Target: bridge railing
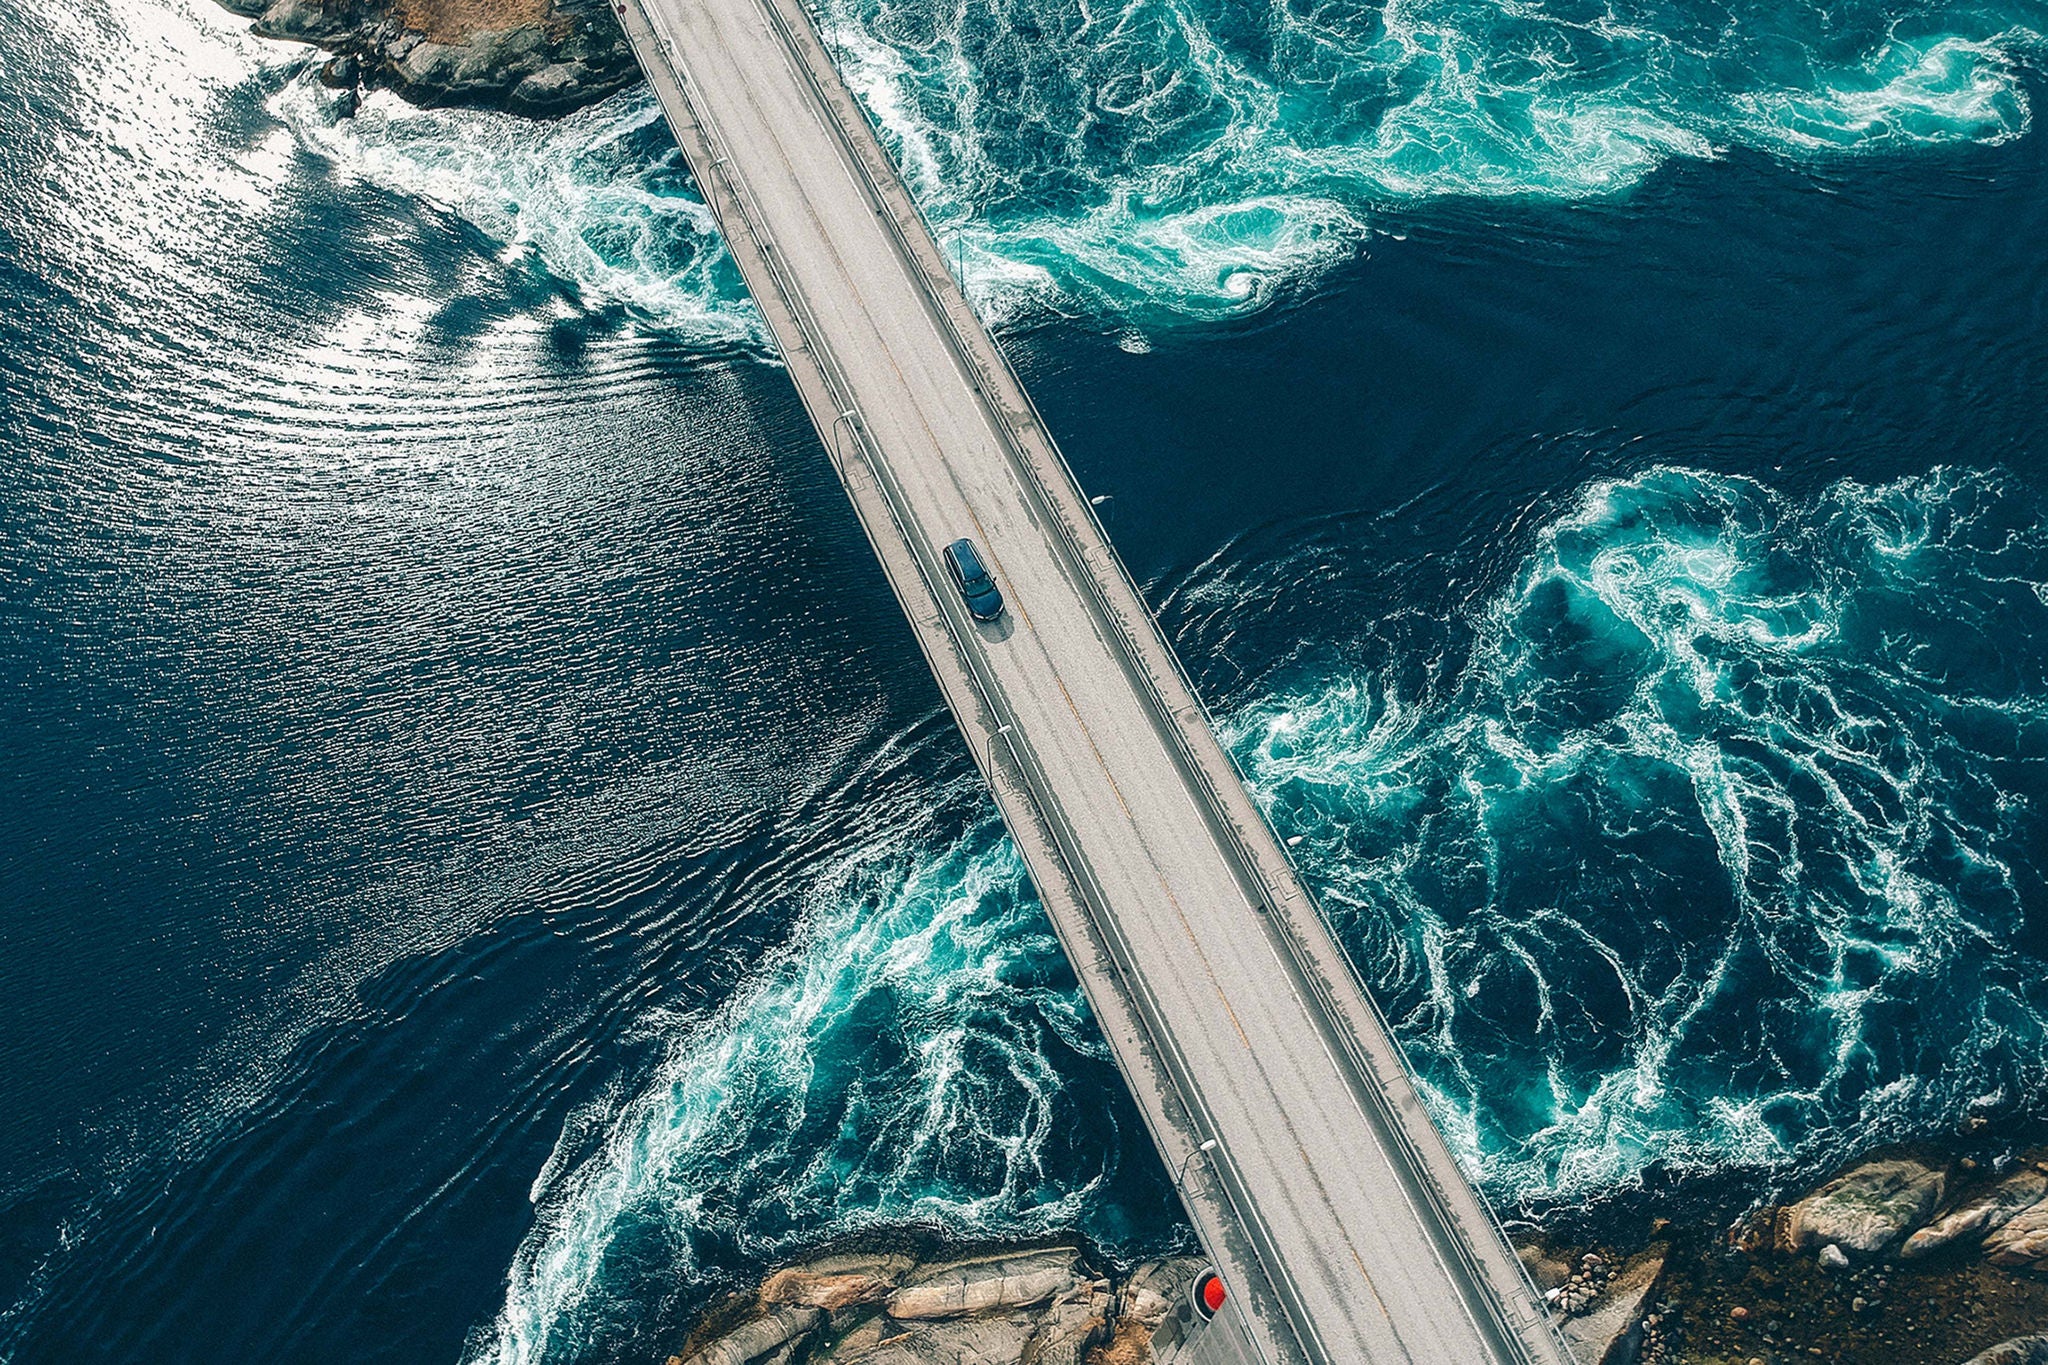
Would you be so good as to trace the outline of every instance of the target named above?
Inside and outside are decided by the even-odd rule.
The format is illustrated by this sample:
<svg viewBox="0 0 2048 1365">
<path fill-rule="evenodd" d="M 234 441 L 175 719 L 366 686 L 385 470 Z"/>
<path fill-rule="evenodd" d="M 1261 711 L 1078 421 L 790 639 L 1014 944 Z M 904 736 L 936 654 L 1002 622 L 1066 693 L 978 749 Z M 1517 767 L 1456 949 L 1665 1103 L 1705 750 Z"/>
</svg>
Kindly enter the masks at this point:
<svg viewBox="0 0 2048 1365">
<path fill-rule="evenodd" d="M 1204 792 L 1205 816 L 1233 848 L 1241 872 L 1267 904 L 1276 899 L 1260 868 L 1261 859 L 1229 812 L 1231 804 L 1188 739 L 1166 694 L 1170 683 L 1153 672 L 1150 660 L 1163 655 L 1176 685 L 1194 707 L 1212 736 L 1220 735 L 1215 718 L 1175 651 L 1157 633 L 1143 594 L 1028 390 L 1018 379 L 1000 340 L 981 326 L 967 298 L 965 281 L 933 272 L 893 210 L 892 200 L 855 143 L 844 146 L 866 193 L 894 235 L 902 257 L 916 272 L 943 325 L 941 333 L 1006 437 L 1007 457 L 1057 529 L 1061 549 L 1077 566 L 1099 620 L 1121 640 L 1124 665 L 1142 672 L 1145 685 L 1139 689 L 1159 728 L 1170 740 L 1184 774 Z M 857 413 L 853 392 L 828 347 L 743 180 L 731 173 L 730 158 L 714 125 L 688 95 L 688 77 L 670 39 L 652 33 L 711 155 L 712 166 L 806 341 L 841 418 Z M 1455 1230 L 1465 1222 L 1451 1207 L 1431 1161 L 1426 1159 L 1398 1115 L 1389 1111 L 1376 1087 L 1368 1087 L 1389 1133 L 1419 1181 L 1466 1279 L 1481 1287 L 1491 1315 L 1512 1340 L 1521 1340 L 1524 1329 L 1509 1321 L 1490 1277 Z M 1407 1084 L 1420 1098 L 1420 1078 L 1395 1039 L 1391 1025 L 1288 848 L 1254 799 L 1240 761 L 1219 740 L 1216 746 L 1239 781 L 1240 790 L 1278 856 L 1284 860 L 1316 917 L 1342 958 Z M 1078 881 L 1094 882 L 1078 844 L 1042 772 L 1035 771 L 1035 754 L 1011 741 L 1008 747 L 1027 796 L 1045 819 L 1071 875 Z M 862 424 L 846 423 L 921 578 L 935 601 L 945 602 L 921 538 L 905 520 L 901 497 Z M 1364 1079 L 1374 1079 L 1379 1069 L 1350 1030 L 1340 1026 L 1343 1014 L 1302 944 L 1283 918 L 1271 918 L 1299 976 L 1317 997 L 1325 1016 L 1340 1023 L 1335 1032 Z M 1113 575 L 1154 630 L 1158 648 L 1149 650 L 1089 568 L 1088 546 L 1075 536 L 1061 512 L 1063 501 L 1086 517 Z M 1028 444 L 998 393 L 1016 395 L 1074 497 L 1064 500 L 1043 479 L 1036 463 L 1024 453 Z M 762 6 L 797 71 L 827 112 L 842 104 L 824 86 L 774 0 L 763 0 Z M 1010 730 L 1013 718 L 992 678 L 985 678 L 972 649 L 958 648 L 974 690 L 1002 730 Z M 1472 1197 L 1534 1306 L 1541 1301 L 1494 1210 L 1475 1190 Z M 1170 1032 L 1156 1026 L 1157 1009 L 1137 974 L 1119 962 L 1127 991 L 1145 1002 L 1157 1044 L 1175 1050 Z M 991 374 L 953 309 L 957 304 L 988 342 L 1005 374 Z M 840 85 L 843 102 L 856 110 L 877 150 L 887 146 L 866 107 Z M 903 196 L 937 256 L 938 232 L 913 196 Z M 1543 1330 L 1566 1361 L 1572 1358 L 1553 1322 L 1538 1308 Z M 1191 1116 L 1204 1108 L 1190 1083 L 1175 1086 Z M 1233 1197 L 1248 1231 L 1258 1228 L 1256 1214 Z M 1093 916 L 1106 936 L 1117 933 L 1113 915 Z M 1175 1070 L 1192 1081 L 1184 1059 L 1176 1057 Z M 1098 885 L 1093 896 L 1106 906 Z M 947 630 L 958 630 L 948 616 Z"/>
<path fill-rule="evenodd" d="M 1007 373 L 1000 377 L 984 371 L 982 358 L 953 313 L 954 302 L 974 318 L 965 278 L 935 276 L 894 215 L 890 198 L 856 145 L 847 149 L 866 191 L 889 224 L 904 258 L 913 266 L 945 325 L 946 339 L 1011 443 L 1012 464 L 1033 488 L 1072 558 L 1080 563 L 1099 616 L 1124 642 L 1123 658 L 1146 674 L 1148 686 L 1142 690 L 1162 728 L 1170 734 L 1184 770 L 1204 791 L 1213 819 L 1235 846 L 1242 871 L 1273 900 L 1259 869 L 1260 859 L 1230 815 L 1230 803 L 1174 718 L 1174 708 L 1164 694 L 1166 681 L 1152 672 L 1150 659 L 1163 654 L 1177 686 L 1193 704 L 1234 773 L 1273 850 L 1284 861 L 1353 978 L 1407 1085 L 1421 1099 L 1422 1079 L 1398 1043 L 1393 1027 L 1368 985 L 1368 980 L 1323 908 L 1294 855 L 1250 793 L 1250 780 L 1236 754 L 1221 744 L 1217 720 L 1177 654 L 1169 645 L 1149 651 L 1087 568 L 1089 555 L 1067 526 L 1056 490 L 1045 486 L 1034 461 L 1021 455 L 1025 440 L 991 384 L 1020 398 L 1045 449 L 1051 454 L 1109 562 L 1109 567 L 1139 609 L 1152 617 L 1143 593 L 1028 389 L 1019 380 L 1000 339 L 974 321 Z M 1519 1326 L 1509 1319 L 1491 1278 L 1455 1231 L 1448 1240 L 1466 1275 L 1482 1286 L 1499 1325 L 1516 1338 L 1533 1326 L 1569 1361 L 1572 1355 L 1552 1319 L 1540 1308 L 1541 1296 L 1493 1207 L 1474 1189 L 1473 1201 L 1518 1279 L 1537 1320 Z M 1426 1159 L 1398 1115 L 1384 1111 L 1385 1125 L 1426 1188 L 1437 1219 L 1452 1231 L 1466 1221 L 1453 1210 L 1430 1161 Z M 774 0 L 762 4 L 797 69 L 821 104 L 830 110 L 840 103 L 820 82 Z M 1322 982 L 1304 946 L 1282 921 L 1278 927 L 1299 975 L 1307 981 L 1329 1016 L 1341 1020 L 1343 1013 Z M 845 91 L 844 102 L 856 109 L 876 147 L 886 149 L 883 133 L 862 101 Z M 1378 1073 L 1371 1057 L 1360 1053 L 1349 1029 L 1336 1030 L 1367 1079 Z M 937 255 L 938 230 L 914 196 L 903 195 Z M 813 20 L 814 34 L 822 17 L 809 0 L 801 0 Z"/>
</svg>

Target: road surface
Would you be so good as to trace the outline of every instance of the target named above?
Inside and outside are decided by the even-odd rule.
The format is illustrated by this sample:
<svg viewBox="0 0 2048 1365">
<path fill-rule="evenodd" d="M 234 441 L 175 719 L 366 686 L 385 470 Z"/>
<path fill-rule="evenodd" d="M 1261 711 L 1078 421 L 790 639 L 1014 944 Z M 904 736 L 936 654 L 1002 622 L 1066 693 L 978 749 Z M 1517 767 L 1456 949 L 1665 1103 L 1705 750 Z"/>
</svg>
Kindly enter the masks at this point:
<svg viewBox="0 0 2048 1365">
<path fill-rule="evenodd" d="M 1395 1047 L 1217 741 L 1208 720 L 1015 376 L 956 288 L 942 256 L 797 0 L 616 0 L 621 19 L 1025 859 L 1039 893 L 1170 1170 L 1186 1168 L 1185 1201 L 1256 1351 L 1274 1365 L 1561 1363 L 1568 1358 L 1511 1253 L 1430 1123 Z M 962 534 L 979 545 L 1010 605 L 1002 621 L 978 624 L 965 613 L 936 553 Z"/>
</svg>

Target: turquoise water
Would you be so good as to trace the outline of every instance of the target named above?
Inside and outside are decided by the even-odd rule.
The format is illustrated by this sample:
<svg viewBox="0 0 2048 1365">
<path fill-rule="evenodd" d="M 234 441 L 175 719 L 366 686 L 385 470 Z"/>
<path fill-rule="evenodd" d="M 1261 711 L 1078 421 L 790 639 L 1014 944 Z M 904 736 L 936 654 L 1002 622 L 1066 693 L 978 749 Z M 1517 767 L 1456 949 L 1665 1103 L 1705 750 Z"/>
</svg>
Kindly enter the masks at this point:
<svg viewBox="0 0 2048 1365">
<path fill-rule="evenodd" d="M 1391 0 L 1390 4 L 1115 0 L 827 0 L 818 7 L 850 81 L 895 141 L 898 158 L 931 219 L 959 241 L 986 305 L 1001 311 L 1024 302 L 1145 321 L 1226 316 L 1257 306 L 1369 245 L 1378 208 L 1452 196 L 1581 198 L 1623 192 L 1674 158 L 1710 158 L 1734 146 L 1805 159 L 2007 139 L 2027 129 L 2031 109 L 2018 67 L 2039 57 L 2048 11 L 2038 4 L 1613 3 L 1495 4 L 1450 0 Z"/>
<path fill-rule="evenodd" d="M 2048 7 L 2025 0 L 1986 5 L 1596 4 L 1509 7 L 1444 2 L 1367 5 L 1128 3 L 838 3 L 819 7 L 821 27 L 986 316 L 1014 320 L 1055 313 L 1121 321 L 1139 346 L 1148 328 L 1260 310 L 1370 248 L 1387 212 L 1442 199 L 1587 198 L 1623 194 L 1666 163 L 1752 148 L 1800 165 L 2004 141 L 2026 132 L 2033 116 L 2024 73 L 2041 62 Z M 302 139 L 354 174 L 449 207 L 591 292 L 712 339 L 751 335 L 752 315 L 672 152 L 635 137 L 659 117 L 646 91 L 629 92 L 536 138 L 516 120 L 410 109 L 385 96 L 340 125 L 321 112 L 325 96 L 304 82 L 278 105 Z"/>
<path fill-rule="evenodd" d="M 1542 530 L 1508 585 L 1473 611 L 1460 659 L 1420 684 L 1400 660 L 1333 666 L 1307 690 L 1263 698 L 1233 719 L 1231 737 L 1267 810 L 1295 838 L 1363 972 L 1380 986 L 1464 1164 L 1502 1198 L 1555 1203 L 1592 1200 L 1639 1182 L 1653 1164 L 1674 1173 L 1824 1164 L 1871 1145 L 1943 1131 L 1981 1100 L 2000 1104 L 2048 1085 L 2048 981 L 2042 977 L 2040 758 L 2048 741 L 2048 553 L 2037 496 L 2008 477 L 1947 470 L 1876 487 L 1845 480 L 1802 502 L 1744 478 L 1660 467 L 1589 488 Z"/>
</svg>

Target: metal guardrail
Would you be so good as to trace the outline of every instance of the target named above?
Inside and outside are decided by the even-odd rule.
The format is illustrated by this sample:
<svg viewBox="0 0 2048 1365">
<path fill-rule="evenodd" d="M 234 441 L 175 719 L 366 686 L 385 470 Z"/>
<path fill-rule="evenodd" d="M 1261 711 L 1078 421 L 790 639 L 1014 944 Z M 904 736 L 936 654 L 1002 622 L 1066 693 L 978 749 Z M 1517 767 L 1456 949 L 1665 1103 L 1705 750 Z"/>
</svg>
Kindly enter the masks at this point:
<svg viewBox="0 0 2048 1365">
<path fill-rule="evenodd" d="M 998 723 L 997 734 L 1006 740 L 1021 789 L 1043 820 L 1076 887 L 1086 886 L 1096 924 L 1128 992 L 1146 1016 L 1148 1034 L 1169 1057 L 1176 1095 L 1201 1131 L 1215 1132 L 1188 1065 L 1168 1030 L 1159 1025 L 1158 1007 L 1132 966 L 1133 955 L 1081 850 L 1078 840 L 1030 746 L 1017 744 L 1014 716 L 1000 687 L 962 636 L 967 627 L 955 619 L 927 545 L 909 513 L 901 491 L 867 433 L 851 389 L 751 198 L 751 193 L 735 175 L 714 121 L 690 98 L 688 73 L 670 40 L 657 33 L 649 21 L 648 30 L 661 49 L 669 73 L 711 155 L 709 173 L 718 178 L 799 329 L 837 410 L 830 427 L 835 436 L 842 425 L 848 430 L 931 599 L 941 604 L 941 618 L 967 671 L 971 688 Z M 1070 577 L 1084 581 L 1094 616 L 1120 641 L 1119 658 L 1158 730 L 1167 736 L 1182 772 L 1203 794 L 1203 816 L 1231 851 L 1242 884 L 1265 904 L 1278 900 L 1260 868 L 1260 857 L 1230 814 L 1228 801 L 1193 748 L 1147 659 L 1148 651 L 1089 567 L 1089 553 L 1065 522 L 1055 490 L 1046 487 L 1035 462 L 1023 453 L 1025 441 L 1010 415 L 988 390 L 998 377 L 988 372 L 946 302 L 946 295 L 892 210 L 889 198 L 859 149 L 834 117 L 828 120 L 871 202 L 884 219 L 903 259 L 917 272 L 925 298 L 935 306 L 943 338 L 974 383 L 985 409 L 1005 435 L 1005 456 L 1058 534 L 1058 547 L 1070 564 Z M 1426 1196 L 1443 1236 L 1431 1241 L 1449 1245 L 1468 1281 L 1479 1287 L 1497 1327 L 1512 1342 L 1520 1342 L 1522 1330 L 1508 1320 L 1491 1278 L 1456 1231 L 1463 1221 L 1450 1208 L 1432 1168 L 1377 1085 L 1378 1066 L 1350 1029 L 1341 1026 L 1342 1013 L 1295 933 L 1278 917 L 1266 915 L 1298 978 L 1307 988 L 1365 1085 L 1365 1098 L 1381 1116 L 1380 1126 L 1398 1146 Z M 997 337 L 982 331 L 1007 374 L 1008 387 L 1020 397 L 1047 450 L 1052 454 L 1129 598 L 1151 618 L 1137 584 L 1031 396 L 1018 379 Z M 1255 801 L 1245 799 L 1359 987 L 1359 993 L 1410 1087 L 1418 1087 L 1419 1077 L 1394 1039 L 1391 1025 L 1301 873 L 1298 864 Z M 1255 1247 L 1274 1291 L 1296 1301 L 1293 1317 L 1312 1332 L 1314 1327 L 1281 1272 L 1268 1235 L 1226 1158 L 1224 1192 Z M 760 2 L 794 68 L 829 114 L 835 107 L 774 0 Z M 1161 638 L 1158 643 L 1178 684 L 1214 737 L 1216 720 L 1174 651 Z M 1473 1191 L 1473 1199 L 1535 1304 L 1541 1299 L 1492 1208 Z M 1248 793 L 1248 780 L 1236 756 L 1218 742 L 1217 748 Z M 857 109 L 878 149 L 881 137 L 865 107 L 848 94 L 846 102 Z M 1572 1357 L 1554 1323 L 1539 1309 L 1538 1314 L 1565 1360 Z M 938 234 L 915 199 L 903 196 L 934 244 Z M 972 314 L 963 283 L 947 277 L 962 307 Z M 1155 1144 L 1166 1147 L 1155 1130 Z"/>
</svg>

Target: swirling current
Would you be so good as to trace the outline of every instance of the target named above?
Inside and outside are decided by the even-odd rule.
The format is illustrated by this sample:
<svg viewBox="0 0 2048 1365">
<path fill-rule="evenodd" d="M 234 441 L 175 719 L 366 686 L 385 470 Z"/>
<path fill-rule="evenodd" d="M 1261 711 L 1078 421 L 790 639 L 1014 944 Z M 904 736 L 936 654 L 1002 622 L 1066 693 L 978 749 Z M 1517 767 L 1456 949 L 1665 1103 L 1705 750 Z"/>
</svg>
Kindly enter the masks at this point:
<svg viewBox="0 0 2048 1365">
<path fill-rule="evenodd" d="M 101 0 L 49 10 L 0 8 L 0 735 L 0 1104 L 0 1359 L 658 1360 L 696 1309 L 775 1259 L 851 1231 L 968 1238 L 1077 1230 L 1120 1258 L 1185 1238 L 1171 1194 L 1066 967 L 649 97 L 633 90 L 551 124 L 325 92 L 301 50 L 260 43 L 204 0 Z M 1463 1162 L 1503 1211 L 1588 1211 L 1620 1192 L 1722 1179 L 1758 1195 L 1874 1142 L 1940 1133 L 1969 1112 L 2033 1133 L 2048 1110 L 2048 910 L 2042 885 L 2048 569 L 2036 395 L 2048 384 L 2048 160 L 2032 127 L 2048 14 L 2038 3 L 1215 4 L 829 0 L 818 17 L 986 316 L 998 322 L 1245 766 L 1389 1013 Z"/>
</svg>

